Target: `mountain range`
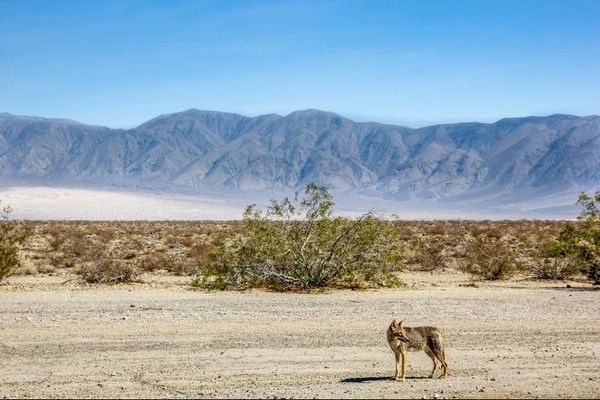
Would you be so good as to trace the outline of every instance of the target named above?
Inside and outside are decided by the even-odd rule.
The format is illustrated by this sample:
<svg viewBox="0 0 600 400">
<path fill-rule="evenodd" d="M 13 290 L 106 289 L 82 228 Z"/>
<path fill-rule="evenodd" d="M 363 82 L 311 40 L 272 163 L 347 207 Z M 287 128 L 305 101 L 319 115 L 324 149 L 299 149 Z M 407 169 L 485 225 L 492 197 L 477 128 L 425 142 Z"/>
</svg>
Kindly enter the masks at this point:
<svg viewBox="0 0 600 400">
<path fill-rule="evenodd" d="M 356 122 L 333 113 L 316 110 L 297 111 L 285 116 L 273 114 L 251 117 L 229 113 L 194 110 L 159 116 L 133 129 L 117 129 L 87 125 L 66 119 L 53 119 L 0 113 L 0 186 L 23 186 L 37 184 L 52 186 L 108 187 L 150 190 L 161 192 L 182 191 L 188 193 L 273 193 L 299 189 L 312 182 L 330 187 L 334 192 L 400 201 L 431 201 L 493 206 L 538 202 L 551 205 L 553 196 L 576 196 L 581 191 L 597 190 L 600 183 L 600 116 L 553 115 L 542 117 L 506 118 L 490 124 L 473 122 L 437 125 L 416 129 L 373 122 Z"/>
</svg>

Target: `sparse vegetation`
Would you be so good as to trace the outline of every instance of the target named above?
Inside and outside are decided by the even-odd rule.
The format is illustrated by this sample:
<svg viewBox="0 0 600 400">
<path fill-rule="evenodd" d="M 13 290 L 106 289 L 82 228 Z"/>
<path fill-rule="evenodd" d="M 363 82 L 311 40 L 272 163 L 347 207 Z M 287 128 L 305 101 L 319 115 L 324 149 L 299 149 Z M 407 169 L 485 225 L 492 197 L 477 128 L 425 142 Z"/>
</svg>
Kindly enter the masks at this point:
<svg viewBox="0 0 600 400">
<path fill-rule="evenodd" d="M 231 236 L 240 222 L 200 221 L 158 221 L 154 222 L 142 221 L 36 221 L 32 223 L 32 235 L 23 243 L 21 255 L 24 265 L 14 272 L 21 274 L 49 273 L 54 274 L 75 273 L 86 282 L 111 282 L 116 283 L 139 280 L 144 273 L 167 274 L 189 276 L 196 274 L 208 259 L 208 254 L 216 248 L 215 242 L 219 236 Z"/>
<path fill-rule="evenodd" d="M 234 221 L 33 221 L 26 224 L 22 221 L 8 221 L 10 208 L 5 208 L 0 223 L 2 238 L 2 279 L 10 274 L 25 275 L 45 274 L 64 275 L 76 274 L 86 282 L 117 282 L 144 278 L 144 273 L 193 276 L 192 285 L 205 286 L 212 269 L 233 263 L 230 255 L 241 256 L 234 251 L 235 245 L 258 246 L 263 255 L 277 242 L 243 241 L 243 237 L 256 236 L 263 228 L 272 235 L 276 228 L 286 226 L 284 239 L 299 238 L 294 251 L 303 248 L 297 244 L 306 242 L 305 250 L 314 251 L 311 242 L 299 237 L 303 226 L 296 217 L 268 222 L 267 212 L 253 208 L 248 220 Z M 483 279 L 505 279 L 516 275 L 538 279 L 569 279 L 598 281 L 599 257 L 597 197 L 583 196 L 580 201 L 585 211 L 578 221 L 541 221 L 537 220 L 501 221 L 386 221 L 367 213 L 363 218 L 370 228 L 393 232 L 398 251 L 395 261 L 384 264 L 392 277 L 398 268 L 434 272 L 441 269 L 461 270 Z M 376 275 L 346 274 L 345 270 L 338 273 L 341 278 L 333 286 L 364 287 L 377 285 L 376 280 L 369 282 Z M 116 272 L 112 278 L 100 274 L 102 267 L 115 271 L 121 268 L 132 273 Z M 214 287 L 230 285 L 230 281 L 217 279 L 212 273 Z M 342 233 L 345 225 L 338 221 L 337 232 Z M 280 283 L 278 288 L 284 290 L 287 285 Z M 382 246 L 386 243 L 380 238 L 378 244 Z M 352 252 L 365 252 L 355 247 Z M 356 237 L 364 237 L 368 229 L 361 234 Z"/>
<path fill-rule="evenodd" d="M 243 221 L 31 221 L 31 234 L 20 246 L 20 266 L 12 271 L 16 274 L 67 274 L 75 272 L 84 263 L 99 260 L 107 248 L 111 248 L 110 257 L 136 267 L 141 274 L 146 273 L 196 276 L 202 273 L 211 261 L 211 254 L 217 253 L 219 244 L 233 241 L 243 230 Z M 578 229 L 582 221 L 510 221 L 386 221 L 395 229 L 398 242 L 404 251 L 399 262 L 400 267 L 418 270 L 429 268 L 422 252 L 442 253 L 443 268 L 456 269 L 464 262 L 466 244 L 478 234 L 488 231 L 502 232 L 511 239 L 507 242 L 513 247 L 518 260 L 529 266 L 534 265 L 542 254 L 538 251 L 544 243 L 556 239 L 564 228 L 569 224 Z M 415 245 L 415 239 L 430 248 L 424 250 Z"/>
</svg>

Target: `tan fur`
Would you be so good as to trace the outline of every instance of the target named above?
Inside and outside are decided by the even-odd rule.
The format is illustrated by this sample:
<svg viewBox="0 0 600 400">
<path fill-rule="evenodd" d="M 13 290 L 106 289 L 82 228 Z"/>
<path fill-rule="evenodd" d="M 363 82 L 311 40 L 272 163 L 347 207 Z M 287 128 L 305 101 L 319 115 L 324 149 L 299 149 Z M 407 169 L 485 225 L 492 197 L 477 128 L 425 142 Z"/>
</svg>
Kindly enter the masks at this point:
<svg viewBox="0 0 600 400">
<path fill-rule="evenodd" d="M 406 352 L 423 350 L 433 361 L 433 369 L 430 378 L 433 378 L 437 365 L 438 359 L 441 363 L 443 368 L 443 372 L 439 379 L 446 379 L 448 372 L 448 365 L 445 360 L 443 337 L 438 329 L 434 327 L 403 327 L 403 321 L 397 323 L 394 319 L 387 331 L 387 339 L 390 346 L 395 355 L 395 379 L 404 381 L 406 376 Z M 402 372 L 400 376 L 400 355 L 402 358 Z"/>
</svg>

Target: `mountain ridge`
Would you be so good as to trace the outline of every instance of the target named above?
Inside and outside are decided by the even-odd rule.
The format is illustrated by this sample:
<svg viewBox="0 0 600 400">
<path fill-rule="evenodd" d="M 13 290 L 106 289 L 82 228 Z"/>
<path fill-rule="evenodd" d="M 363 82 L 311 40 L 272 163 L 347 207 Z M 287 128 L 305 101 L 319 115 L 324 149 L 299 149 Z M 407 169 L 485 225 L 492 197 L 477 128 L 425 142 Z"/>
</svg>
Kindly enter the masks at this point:
<svg viewBox="0 0 600 400">
<path fill-rule="evenodd" d="M 501 119 L 494 123 L 471 122 L 434 125 L 417 129 L 375 122 L 356 122 L 335 113 L 311 109 L 295 111 L 285 116 L 271 114 L 249 117 L 233 113 L 190 109 L 177 113 L 160 115 L 132 129 L 114 129 L 97 125 L 87 125 L 67 119 L 20 116 L 0 112 L 0 179 L 14 186 L 40 181 L 50 185 L 110 186 L 135 188 L 148 187 L 161 191 L 257 192 L 299 189 L 311 182 L 328 186 L 338 192 L 364 194 L 393 200 L 424 199 L 484 201 L 489 196 L 508 199 L 529 193 L 532 198 L 550 193 L 552 189 L 577 191 L 597 189 L 600 182 L 600 116 L 581 117 L 565 114 Z"/>
</svg>

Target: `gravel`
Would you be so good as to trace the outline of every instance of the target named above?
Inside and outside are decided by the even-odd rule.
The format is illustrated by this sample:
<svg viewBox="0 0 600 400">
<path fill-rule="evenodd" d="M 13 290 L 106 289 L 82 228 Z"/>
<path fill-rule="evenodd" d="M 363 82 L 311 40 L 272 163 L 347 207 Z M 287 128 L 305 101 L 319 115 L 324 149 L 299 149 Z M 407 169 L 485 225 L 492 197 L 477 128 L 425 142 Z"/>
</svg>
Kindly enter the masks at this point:
<svg viewBox="0 0 600 400">
<path fill-rule="evenodd" d="M 402 278 L 409 284 L 407 289 L 290 294 L 255 291 L 233 292 L 190 291 L 189 278 L 146 276 L 144 284 L 87 286 L 63 276 L 15 277 L 0 285 L 0 397 L 15 398 L 258 398 L 599 398 L 598 362 L 600 354 L 600 293 L 587 284 L 572 282 L 537 282 L 525 280 L 470 285 L 466 275 L 447 273 L 406 273 Z M 385 331 L 393 318 L 404 319 L 407 326 L 434 325 L 441 329 L 446 339 L 446 357 L 450 367 L 448 380 L 427 379 L 432 364 L 424 352 L 409 353 L 407 381 L 392 381 L 394 357 L 385 340 Z"/>
</svg>

